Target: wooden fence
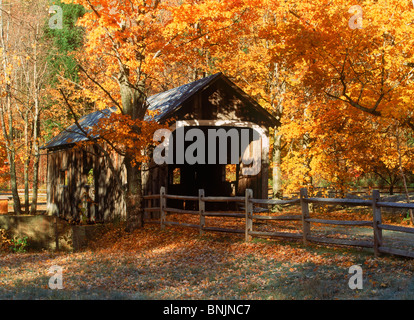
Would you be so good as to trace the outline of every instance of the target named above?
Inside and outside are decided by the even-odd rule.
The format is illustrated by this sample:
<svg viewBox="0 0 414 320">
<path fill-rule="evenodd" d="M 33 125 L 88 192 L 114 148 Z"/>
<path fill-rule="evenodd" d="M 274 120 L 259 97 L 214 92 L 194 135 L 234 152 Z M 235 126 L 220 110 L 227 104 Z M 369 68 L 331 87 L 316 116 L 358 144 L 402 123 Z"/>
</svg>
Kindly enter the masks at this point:
<svg viewBox="0 0 414 320">
<path fill-rule="evenodd" d="M 160 194 L 143 196 L 148 203 L 144 210 L 148 213 L 159 213 L 160 220 L 145 220 L 149 222 L 159 223 L 162 229 L 169 225 L 175 225 L 199 229 L 200 235 L 207 231 L 223 232 L 244 234 L 246 241 L 250 241 L 254 236 L 261 237 L 272 237 L 302 240 L 305 245 L 309 242 L 324 243 L 329 244 L 373 248 L 376 256 L 382 253 L 391 254 L 414 258 L 414 251 L 389 247 L 383 245 L 383 230 L 387 230 L 413 234 L 414 228 L 383 224 L 381 217 L 381 208 L 414 209 L 414 203 L 381 202 L 379 190 L 373 190 L 371 200 L 352 199 L 320 198 L 308 197 L 307 189 L 300 189 L 300 198 L 289 200 L 267 199 L 253 199 L 253 190 L 247 189 L 244 197 L 229 197 L 205 196 L 204 190 L 199 190 L 198 196 L 168 195 L 165 191 L 165 187 L 161 187 Z M 370 207 L 372 211 L 372 220 L 366 221 L 332 220 L 311 218 L 309 208 L 311 203 L 322 205 L 341 205 Z M 368 241 L 329 238 L 312 235 L 311 230 L 311 223 L 315 223 L 327 225 L 360 226 L 373 228 L 373 241 Z M 281 232 L 255 231 L 253 227 L 255 221 L 259 220 L 288 221 L 301 221 L 301 229 L 298 233 Z M 262 215 L 255 213 L 254 207 L 263 205 L 301 205 L 301 215 Z M 246 224 L 244 230 L 206 226 L 205 217 L 213 217 L 243 218 Z M 223 212 L 205 211 L 206 202 L 236 202 L 244 207 L 244 211 Z M 198 216 L 199 224 L 192 224 L 175 221 L 167 221 L 168 213 L 177 214 L 188 214 Z M 167 207 L 167 199 L 187 201 L 198 203 L 198 210 L 190 210 Z M 153 200 L 157 201 L 159 206 L 152 206 Z"/>
</svg>

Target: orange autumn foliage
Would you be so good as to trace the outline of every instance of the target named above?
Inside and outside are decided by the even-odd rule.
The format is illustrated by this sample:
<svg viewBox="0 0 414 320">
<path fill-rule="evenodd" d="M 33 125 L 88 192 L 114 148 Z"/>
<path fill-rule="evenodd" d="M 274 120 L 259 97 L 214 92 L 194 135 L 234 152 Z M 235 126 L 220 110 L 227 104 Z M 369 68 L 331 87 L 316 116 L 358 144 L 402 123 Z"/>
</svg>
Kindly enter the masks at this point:
<svg viewBox="0 0 414 320">
<path fill-rule="evenodd" d="M 221 71 L 281 120 L 280 132 L 283 136 L 283 165 L 286 190 L 295 190 L 299 187 L 324 182 L 343 190 L 360 177 L 369 173 L 398 175 L 397 164 L 400 156 L 406 173 L 413 172 L 409 159 L 412 153 L 410 142 L 411 115 L 413 42 L 411 22 L 414 18 L 414 9 L 410 1 L 382 0 L 374 1 L 368 0 L 358 3 L 362 9 L 362 28 L 350 28 L 350 22 L 355 14 L 350 8 L 356 3 L 349 0 L 339 0 L 334 3 L 326 0 L 284 1 L 273 0 L 261 1 L 248 0 L 230 1 L 131 1 L 75 0 L 89 10 L 79 23 L 87 32 L 84 49 L 77 57 L 86 70 L 81 73 L 82 91 L 71 90 L 73 100 L 84 99 L 97 110 L 115 104 L 123 111 L 119 74 L 127 75 L 127 82 L 145 96 L 182 84 L 207 73 Z M 396 149 L 396 134 L 398 130 L 402 149 L 399 154 Z M 119 133 L 120 141 L 126 141 L 123 130 Z M 117 137 L 112 133 L 110 139 L 115 141 Z"/>
</svg>

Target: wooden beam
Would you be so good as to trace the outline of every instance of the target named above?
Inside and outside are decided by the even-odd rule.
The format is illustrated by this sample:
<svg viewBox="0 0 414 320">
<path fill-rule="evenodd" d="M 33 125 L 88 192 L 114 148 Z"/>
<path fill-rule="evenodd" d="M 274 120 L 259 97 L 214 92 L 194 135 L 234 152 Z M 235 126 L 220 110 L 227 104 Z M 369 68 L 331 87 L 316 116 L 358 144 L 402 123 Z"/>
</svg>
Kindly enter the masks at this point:
<svg viewBox="0 0 414 320">
<path fill-rule="evenodd" d="M 302 239 L 303 237 L 301 233 L 297 233 L 279 232 L 270 232 L 256 231 L 252 231 L 248 233 L 253 236 L 259 236 L 272 237 L 289 238 L 298 239 Z"/>
<path fill-rule="evenodd" d="M 155 194 L 153 195 L 146 195 L 142 197 L 146 200 L 154 199 L 158 199 L 160 198 L 160 194 Z"/>
<path fill-rule="evenodd" d="M 316 223 L 328 224 L 335 225 L 340 225 L 359 226 L 372 226 L 374 222 L 370 221 L 351 221 L 335 220 L 317 219 L 309 218 L 311 219 L 306 219 L 306 221 Z"/>
<path fill-rule="evenodd" d="M 252 231 L 253 224 L 251 216 L 252 216 L 253 212 L 253 204 L 250 200 L 253 196 L 253 190 L 251 189 L 246 189 L 245 192 L 245 241 L 247 242 L 251 240 L 251 237 L 249 233 Z"/>
<path fill-rule="evenodd" d="M 166 193 L 165 187 L 161 187 L 160 190 L 160 221 L 161 229 L 165 229 L 166 215 L 166 210 L 165 212 L 166 204 L 165 192 Z"/>
<path fill-rule="evenodd" d="M 225 217 L 245 218 L 245 214 L 243 213 L 234 213 L 236 212 L 231 213 L 227 212 L 206 212 L 202 215 L 206 216 L 210 216 Z"/>
<path fill-rule="evenodd" d="M 377 206 L 380 207 L 397 208 L 403 208 L 410 209 L 414 209 L 414 203 L 404 203 L 386 202 L 377 202 Z"/>
<path fill-rule="evenodd" d="M 382 234 L 382 230 L 377 226 L 382 223 L 381 218 L 381 208 L 376 203 L 380 201 L 380 194 L 378 190 L 373 190 L 372 195 L 372 202 L 373 220 L 374 242 L 374 252 L 376 257 L 378 257 L 380 252 L 378 247 L 382 246 L 382 241 L 383 239 Z"/>
<path fill-rule="evenodd" d="M 352 240 L 344 239 L 325 238 L 319 237 L 311 236 L 306 239 L 309 241 L 322 243 L 326 243 L 336 245 L 355 246 L 372 248 L 374 246 L 373 242 L 369 241 Z"/>
<path fill-rule="evenodd" d="M 303 242 L 305 246 L 307 243 L 307 238 L 310 236 L 311 232 L 310 227 L 310 223 L 306 220 L 310 218 L 308 201 L 306 201 L 308 197 L 307 189 L 303 187 L 300 191 L 300 199 L 302 215 L 302 228 Z"/>
<path fill-rule="evenodd" d="M 407 257 L 414 258 L 414 253 L 413 251 L 397 249 L 388 247 L 380 246 L 379 248 L 378 246 L 378 251 L 382 253 L 392 254 L 394 255 L 403 256 Z"/>
<path fill-rule="evenodd" d="M 245 197 L 215 197 L 212 196 L 208 197 L 204 197 L 204 201 L 207 202 L 243 202 L 245 201 Z"/>
<path fill-rule="evenodd" d="M 300 215 L 290 215 L 272 216 L 254 215 L 253 214 L 252 219 L 265 220 L 283 220 L 281 221 L 288 220 L 300 221 L 302 220 L 302 216 Z"/>
<path fill-rule="evenodd" d="M 371 200 L 351 199 L 345 199 L 325 198 L 307 198 L 305 201 L 308 203 L 316 203 L 329 205 L 342 205 L 363 206 L 369 206 L 373 205 Z"/>
<path fill-rule="evenodd" d="M 378 224 L 377 226 L 379 229 L 386 230 L 396 231 L 401 232 L 410 233 L 414 233 L 414 228 L 410 227 L 406 227 L 398 226 L 383 224 Z"/>
<path fill-rule="evenodd" d="M 167 199 L 184 200 L 190 200 L 197 201 L 200 199 L 196 196 L 190 196 L 174 195 L 170 195 L 166 194 L 165 197 Z"/>
<path fill-rule="evenodd" d="M 251 199 L 251 202 L 257 204 L 268 204 L 277 205 L 292 204 L 290 205 L 296 204 L 300 204 L 300 199 L 285 200 L 269 199 L 268 200 L 262 199 Z"/>
</svg>

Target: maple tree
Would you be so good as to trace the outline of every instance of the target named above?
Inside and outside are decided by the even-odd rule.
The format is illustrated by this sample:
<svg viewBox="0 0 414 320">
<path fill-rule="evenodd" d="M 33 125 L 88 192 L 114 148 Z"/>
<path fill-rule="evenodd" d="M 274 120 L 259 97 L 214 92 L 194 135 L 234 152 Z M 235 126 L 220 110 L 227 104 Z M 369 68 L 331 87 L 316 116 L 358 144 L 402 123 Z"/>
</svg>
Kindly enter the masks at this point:
<svg viewBox="0 0 414 320">
<path fill-rule="evenodd" d="M 198 78 L 204 74 L 222 71 L 272 113 L 282 122 L 282 127 L 273 128 L 273 183 L 275 196 L 281 196 L 282 167 L 284 169 L 285 183 L 290 191 L 300 186 L 313 185 L 313 181 L 326 181 L 344 191 L 351 183 L 370 173 L 376 174 L 392 188 L 401 179 L 395 142 L 389 132 L 388 119 L 404 133 L 405 157 L 410 155 L 409 132 L 402 128 L 411 126 L 410 91 L 411 68 L 410 61 L 412 54 L 409 23 L 413 11 L 408 2 L 386 1 L 364 1 L 360 3 L 363 14 L 363 28 L 358 28 L 359 19 L 354 19 L 357 11 L 350 10 L 354 3 L 344 0 L 334 3 L 323 0 L 297 3 L 292 1 L 174 1 L 132 3 L 126 4 L 119 1 L 80 1 L 74 1 L 89 10 L 79 23 L 86 31 L 84 51 L 78 57 L 81 83 L 77 86 L 66 82 L 63 90 L 72 90 L 66 96 L 74 100 L 87 97 L 88 103 L 74 108 L 80 113 L 114 104 L 122 114 L 130 116 L 132 121 L 141 121 L 146 111 L 145 99 L 148 94 L 168 89 Z M 134 200 L 139 202 L 140 181 L 130 182 Z M 127 172 L 138 170 L 140 161 L 131 154 L 127 163 L 138 163 L 138 167 L 131 165 Z M 388 144 L 375 147 L 369 139 L 387 140 Z M 403 161 L 404 172 L 411 172 L 410 164 Z M 401 19 L 392 18 L 400 11 L 404 12 Z"/>
<path fill-rule="evenodd" d="M 386 134 L 389 122 L 401 127 L 411 127 L 412 66 L 410 62 L 413 54 L 410 22 L 413 18 L 414 10 L 410 1 L 362 1 L 356 11 L 350 8 L 355 4 L 351 1 L 338 1 L 334 3 L 323 1 L 284 2 L 270 1 L 278 10 L 279 23 L 267 24 L 261 35 L 261 41 L 272 41 L 279 43 L 269 52 L 273 55 L 270 61 L 280 64 L 291 71 L 287 80 L 289 87 L 284 97 L 284 113 L 282 129 L 286 144 L 289 148 L 284 156 L 286 174 L 296 187 L 312 185 L 312 177 L 322 176 L 337 185 L 344 185 L 350 181 L 350 167 L 354 166 L 353 171 L 365 172 L 390 173 L 395 177 L 396 167 L 391 170 L 391 163 L 396 163 L 395 143 L 391 143 L 394 153 L 382 145 L 374 150 L 364 138 L 368 135 L 377 141 L 392 140 L 392 135 Z M 361 127 L 355 126 L 344 135 L 341 123 L 355 120 Z M 330 156 L 328 161 L 326 148 L 330 143 Z M 373 121 L 382 128 L 374 128 Z M 411 171 L 408 163 L 404 170 Z M 357 14 L 362 12 L 362 20 Z M 353 156 L 358 151 L 359 157 Z"/>
<path fill-rule="evenodd" d="M 81 110 L 73 102 L 80 96 L 96 109 L 102 109 L 112 105 L 116 107 L 122 115 L 128 117 L 121 121 L 133 121 L 136 134 L 141 134 L 141 141 L 149 141 L 144 136 L 144 122 L 142 122 L 147 110 L 146 96 L 156 88 L 161 86 L 156 81 L 158 75 L 169 65 L 180 62 L 184 64 L 199 54 L 197 48 L 208 45 L 221 30 L 228 29 L 238 21 L 239 6 L 232 1 L 147 1 L 92 1 L 78 0 L 72 2 L 83 6 L 88 10 L 78 23 L 85 29 L 85 42 L 81 53 L 77 54 L 80 81 L 78 85 L 63 81 L 59 90 L 67 106 L 74 110 Z M 130 153 L 126 147 L 124 157 L 127 180 L 124 192 L 126 201 L 128 228 L 133 229 L 142 225 L 142 190 L 140 172 L 140 163 L 142 159 L 137 159 L 137 149 Z M 72 84 L 76 89 L 69 90 Z M 207 44 L 202 43 L 208 38 Z M 80 88 L 82 93 L 76 91 Z"/>
<path fill-rule="evenodd" d="M 193 59 L 192 64 L 194 74 L 205 72 L 210 73 L 221 71 L 264 107 L 274 115 L 276 119 L 280 120 L 283 113 L 283 102 L 288 89 L 287 79 L 292 71 L 285 67 L 285 62 L 275 62 L 274 55 L 281 45 L 277 40 L 264 36 L 276 28 L 281 28 L 280 20 L 283 16 L 280 10 L 280 4 L 276 1 L 239 1 L 232 9 L 238 12 L 238 22 L 221 29 L 219 33 L 215 34 L 214 38 L 202 39 L 202 44 L 197 44 L 199 55 L 198 59 Z M 273 154 L 273 197 L 281 197 L 282 182 L 281 177 L 281 153 L 284 145 L 278 127 L 270 128 Z"/>
</svg>

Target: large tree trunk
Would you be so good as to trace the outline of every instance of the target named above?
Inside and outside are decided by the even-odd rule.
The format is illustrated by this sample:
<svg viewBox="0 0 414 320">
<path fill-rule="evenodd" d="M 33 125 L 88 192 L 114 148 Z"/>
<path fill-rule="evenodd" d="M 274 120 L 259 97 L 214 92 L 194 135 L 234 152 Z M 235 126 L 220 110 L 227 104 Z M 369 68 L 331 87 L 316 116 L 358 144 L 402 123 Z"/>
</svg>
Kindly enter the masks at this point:
<svg viewBox="0 0 414 320">
<path fill-rule="evenodd" d="M 142 206 L 143 200 L 141 174 L 140 164 L 133 164 L 134 155 L 126 153 L 125 161 L 127 180 L 127 185 L 124 194 L 126 205 L 126 230 L 131 231 L 138 228 L 143 227 L 143 208 Z M 123 111 L 133 119 L 141 119 L 145 116 L 146 108 L 145 103 L 146 99 L 142 89 L 144 88 L 143 84 L 139 84 L 133 88 L 129 83 L 126 75 L 121 75 L 119 85 L 120 83 L 120 89 Z"/>
<path fill-rule="evenodd" d="M 126 169 L 127 173 L 127 187 L 124 193 L 126 204 L 126 231 L 132 231 L 143 226 L 143 209 L 142 202 L 143 204 L 142 190 L 141 171 L 139 165 L 135 165 L 135 166 L 131 164 L 131 159 L 127 156 L 125 160 Z"/>
</svg>

